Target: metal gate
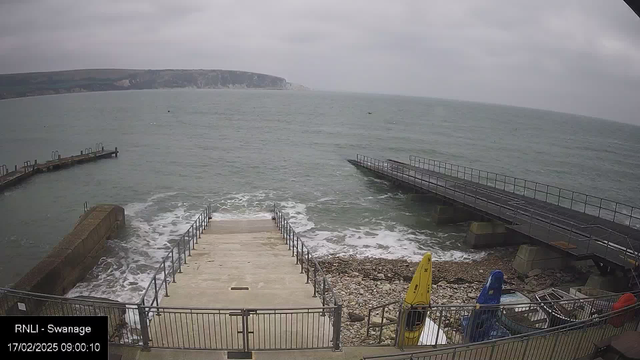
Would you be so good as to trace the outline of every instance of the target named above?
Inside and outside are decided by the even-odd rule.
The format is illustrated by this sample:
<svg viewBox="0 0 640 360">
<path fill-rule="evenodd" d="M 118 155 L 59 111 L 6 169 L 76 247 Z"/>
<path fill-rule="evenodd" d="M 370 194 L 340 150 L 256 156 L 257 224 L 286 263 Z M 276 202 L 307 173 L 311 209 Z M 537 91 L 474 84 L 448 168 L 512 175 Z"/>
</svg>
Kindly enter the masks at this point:
<svg viewBox="0 0 640 360">
<path fill-rule="evenodd" d="M 274 309 L 221 309 L 187 308 L 144 307 L 148 321 L 140 326 L 144 345 L 154 348 L 204 349 L 246 352 L 257 350 L 317 349 L 340 349 L 341 305 L 329 307 Z"/>
</svg>

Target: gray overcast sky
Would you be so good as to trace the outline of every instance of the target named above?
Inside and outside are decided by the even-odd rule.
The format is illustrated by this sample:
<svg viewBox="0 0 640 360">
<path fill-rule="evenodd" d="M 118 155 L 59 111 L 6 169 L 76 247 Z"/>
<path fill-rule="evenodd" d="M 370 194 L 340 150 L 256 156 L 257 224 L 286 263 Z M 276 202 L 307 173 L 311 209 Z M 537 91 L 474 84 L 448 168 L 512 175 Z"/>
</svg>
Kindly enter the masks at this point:
<svg viewBox="0 0 640 360">
<path fill-rule="evenodd" d="M 43 71 L 82 68 L 214 68 L 253 71 L 282 76 L 315 89 L 400 94 L 458 99 L 516 105 L 583 114 L 640 124 L 640 20 L 622 0 L 385 0 L 331 0 L 313 1 L 291 0 L 0 0 L 0 73 Z"/>
</svg>

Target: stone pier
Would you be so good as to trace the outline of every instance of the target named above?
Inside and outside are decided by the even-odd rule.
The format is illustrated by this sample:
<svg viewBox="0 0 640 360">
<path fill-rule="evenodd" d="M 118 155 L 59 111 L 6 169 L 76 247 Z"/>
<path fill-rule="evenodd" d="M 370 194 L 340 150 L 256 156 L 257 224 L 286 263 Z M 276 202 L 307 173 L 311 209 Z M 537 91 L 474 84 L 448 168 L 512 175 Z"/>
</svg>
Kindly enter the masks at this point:
<svg viewBox="0 0 640 360">
<path fill-rule="evenodd" d="M 507 232 L 504 224 L 495 222 L 473 222 L 470 226 L 465 239 L 467 245 L 472 248 L 480 248 L 500 246 L 506 245 L 507 237 Z"/>
<path fill-rule="evenodd" d="M 514 269 L 521 273 L 525 274 L 534 269 L 546 270 L 547 269 L 560 269 L 570 264 L 569 259 L 563 255 L 545 247 L 529 245 L 521 245 L 515 258 L 513 264 Z"/>
<path fill-rule="evenodd" d="M 476 219 L 480 216 L 468 210 L 458 206 L 440 205 L 434 211 L 432 215 L 432 221 L 438 225 L 449 224 L 453 224 L 467 221 Z"/>
</svg>

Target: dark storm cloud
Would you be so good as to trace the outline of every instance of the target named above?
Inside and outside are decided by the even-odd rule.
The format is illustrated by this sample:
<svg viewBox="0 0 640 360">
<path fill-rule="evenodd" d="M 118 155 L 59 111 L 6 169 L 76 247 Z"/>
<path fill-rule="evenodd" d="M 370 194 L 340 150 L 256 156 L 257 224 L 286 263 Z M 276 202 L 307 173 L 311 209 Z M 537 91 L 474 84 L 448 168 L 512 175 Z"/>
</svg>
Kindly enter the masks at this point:
<svg viewBox="0 0 640 360">
<path fill-rule="evenodd" d="M 0 73 L 82 68 L 114 67 L 135 68 L 212 68 L 237 69 L 270 73 L 318 89 L 389 93 L 462 99 L 535 107 L 590 115 L 640 124 L 640 103 L 636 100 L 640 92 L 640 20 L 622 1 L 584 0 L 535 2 L 520 0 L 413 1 L 333 0 L 316 1 L 282 0 L 261 1 L 161 0 L 30 0 L 14 1 L 0 0 Z"/>
</svg>

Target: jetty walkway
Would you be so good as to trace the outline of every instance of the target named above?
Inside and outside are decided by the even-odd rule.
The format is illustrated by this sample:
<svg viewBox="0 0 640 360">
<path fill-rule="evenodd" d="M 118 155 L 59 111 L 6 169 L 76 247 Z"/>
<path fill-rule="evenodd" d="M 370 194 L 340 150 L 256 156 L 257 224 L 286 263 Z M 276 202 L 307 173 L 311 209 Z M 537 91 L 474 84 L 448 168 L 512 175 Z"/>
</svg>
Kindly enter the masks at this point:
<svg viewBox="0 0 640 360">
<path fill-rule="evenodd" d="M 527 238 L 551 247 L 577 260 L 590 259 L 602 266 L 631 271 L 636 268 L 640 247 L 640 209 L 598 197 L 518 178 L 412 156 L 409 163 L 392 160 L 380 160 L 358 155 L 355 160 L 348 160 L 355 166 L 366 169 L 384 178 L 406 186 L 420 192 L 435 195 L 454 205 L 453 212 L 463 209 L 488 219 L 504 223 L 507 228 Z M 470 219 L 449 213 L 451 219 L 463 221 Z"/>
<path fill-rule="evenodd" d="M 117 147 L 113 150 L 105 150 L 103 146 L 99 149 L 94 150 L 91 148 L 87 148 L 78 155 L 74 155 L 66 157 L 61 157 L 57 151 L 53 151 L 51 155 L 52 159 L 43 163 L 39 163 L 35 159 L 33 163 L 30 161 L 25 161 L 21 167 L 15 165 L 12 171 L 5 165 L 0 165 L 0 192 L 11 186 L 16 185 L 39 173 L 58 170 L 82 163 L 113 157 L 117 157 L 119 152 Z"/>
</svg>

